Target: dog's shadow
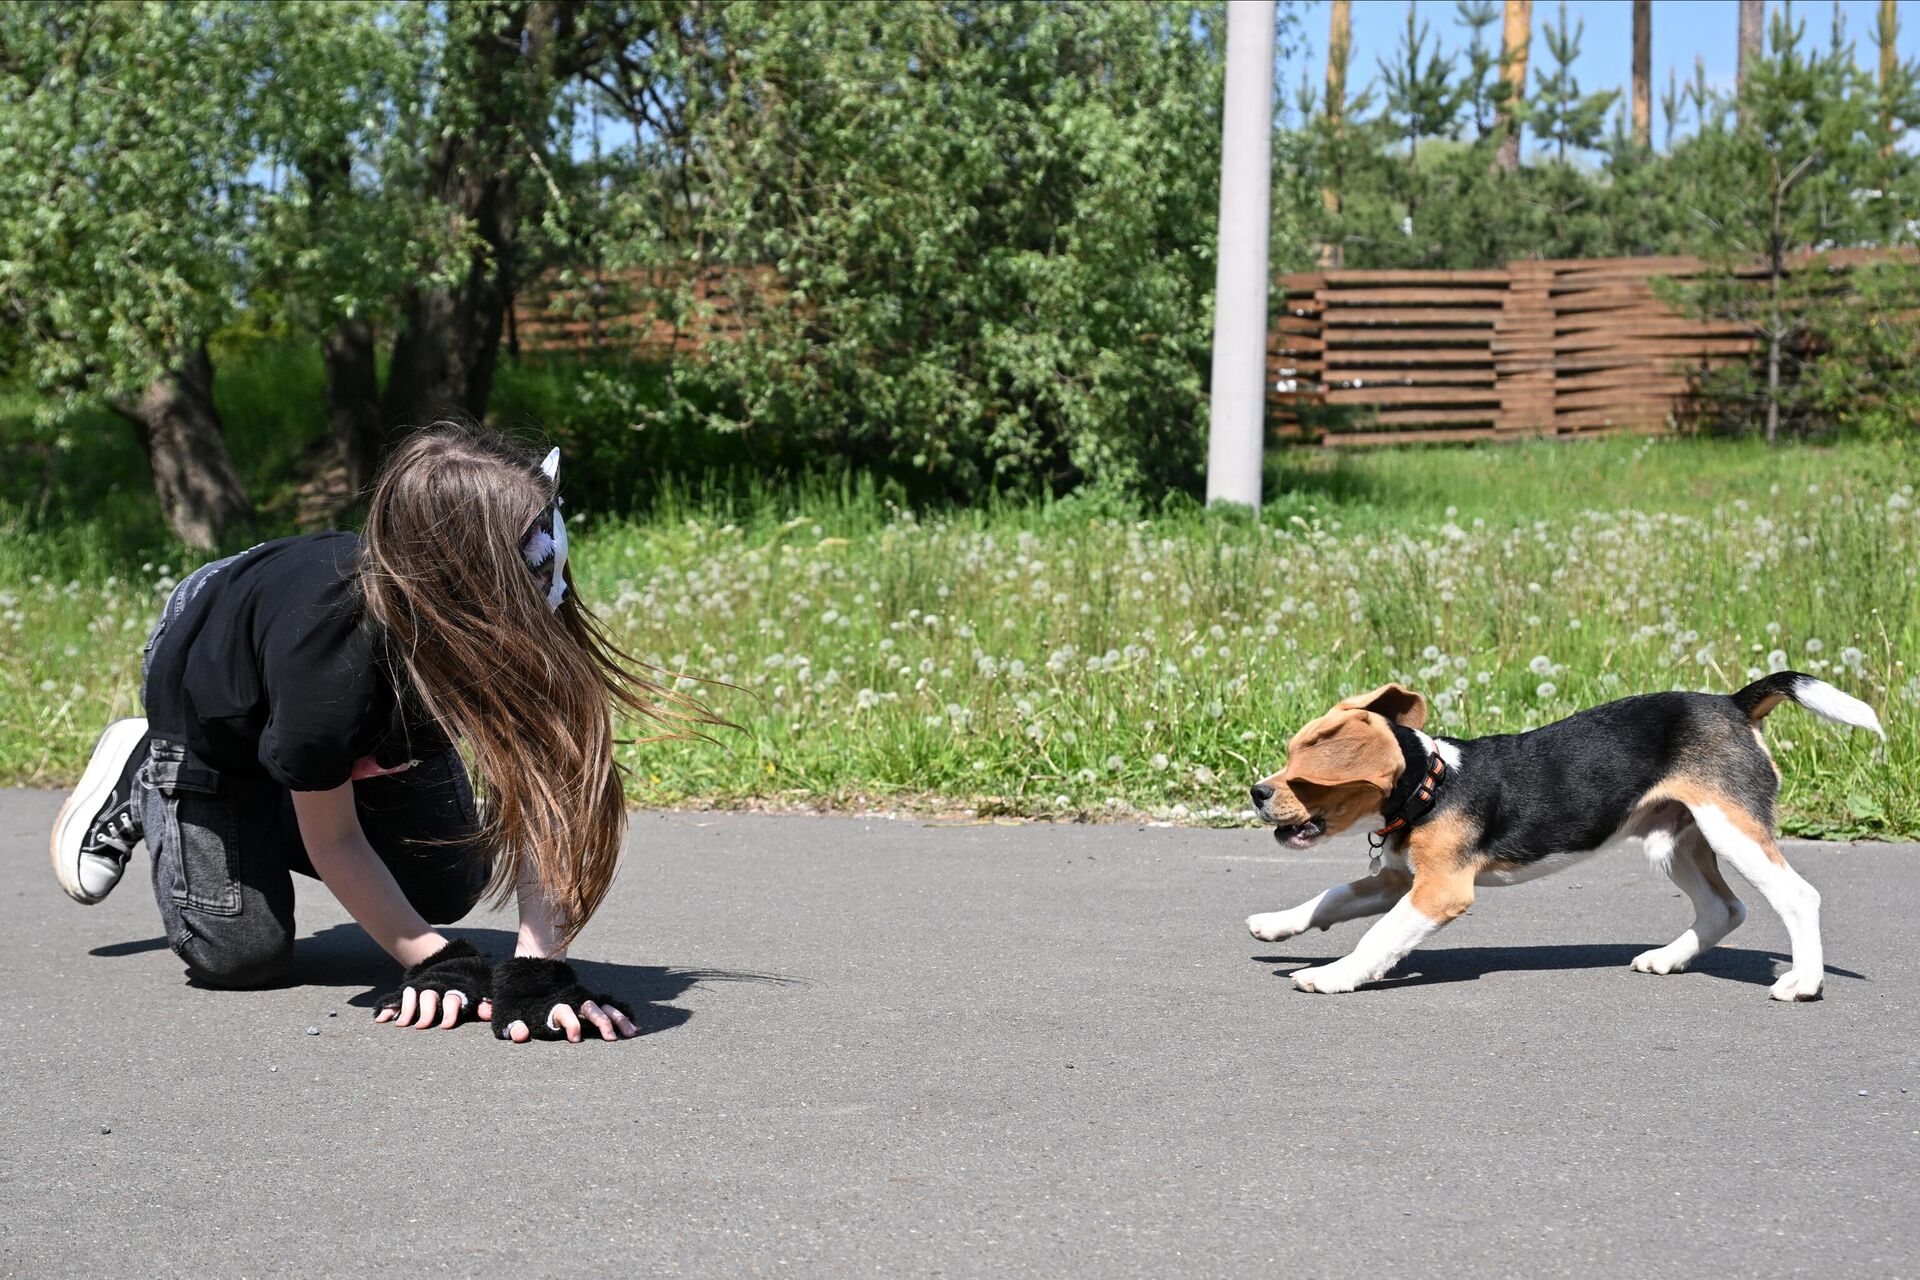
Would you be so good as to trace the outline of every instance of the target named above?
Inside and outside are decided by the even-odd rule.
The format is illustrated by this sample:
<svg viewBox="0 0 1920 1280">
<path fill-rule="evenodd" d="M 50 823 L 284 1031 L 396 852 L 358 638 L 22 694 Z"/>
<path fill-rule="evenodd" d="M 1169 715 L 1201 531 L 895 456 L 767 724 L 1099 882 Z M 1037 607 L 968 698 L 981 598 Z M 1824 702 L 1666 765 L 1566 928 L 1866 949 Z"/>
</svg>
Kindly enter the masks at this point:
<svg viewBox="0 0 1920 1280">
<path fill-rule="evenodd" d="M 1503 972 L 1541 972 L 1629 967 L 1633 958 L 1656 944 L 1575 944 L 1543 946 L 1469 946 L 1413 952 L 1385 979 L 1370 986 L 1403 987 L 1472 981 Z M 1771 986 L 1791 959 L 1779 952 L 1717 946 L 1698 958 L 1686 972 L 1754 985 Z M 1287 978 L 1300 969 L 1330 963 L 1342 956 L 1300 956 L 1262 955 L 1250 957 L 1255 963 L 1285 966 L 1274 971 L 1276 977 Z M 1826 974 L 1867 981 L 1864 974 L 1830 965 L 1825 968 Z"/>
</svg>

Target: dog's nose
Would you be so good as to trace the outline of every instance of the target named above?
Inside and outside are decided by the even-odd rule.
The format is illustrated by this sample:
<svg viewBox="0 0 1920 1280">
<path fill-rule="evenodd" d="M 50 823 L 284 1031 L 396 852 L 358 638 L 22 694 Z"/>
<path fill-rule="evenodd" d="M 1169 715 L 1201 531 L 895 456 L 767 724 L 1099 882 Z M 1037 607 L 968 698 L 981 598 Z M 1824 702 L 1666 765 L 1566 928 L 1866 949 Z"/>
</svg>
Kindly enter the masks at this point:
<svg viewBox="0 0 1920 1280">
<path fill-rule="evenodd" d="M 1263 782 L 1252 785 L 1250 792 L 1255 808 L 1262 806 L 1276 794 L 1273 786 Z"/>
</svg>

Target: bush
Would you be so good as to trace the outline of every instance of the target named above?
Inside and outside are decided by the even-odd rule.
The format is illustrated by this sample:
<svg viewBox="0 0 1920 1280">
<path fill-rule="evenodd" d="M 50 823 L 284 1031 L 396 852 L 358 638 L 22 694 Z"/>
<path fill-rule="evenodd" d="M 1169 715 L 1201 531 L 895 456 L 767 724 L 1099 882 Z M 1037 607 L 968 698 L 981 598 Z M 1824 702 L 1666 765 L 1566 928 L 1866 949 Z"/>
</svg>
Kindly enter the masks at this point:
<svg viewBox="0 0 1920 1280">
<path fill-rule="evenodd" d="M 739 3 L 714 11 L 664 59 L 685 109 L 669 149 L 685 167 L 686 199 L 663 202 L 652 188 L 636 193 L 621 240 L 638 265 L 678 266 L 692 249 L 700 267 L 771 268 L 773 283 L 725 299 L 742 332 L 672 369 L 667 408 L 652 419 L 733 433 L 753 455 L 839 457 L 914 475 L 959 497 L 1002 486 L 1065 489 L 1086 481 L 1147 488 L 1196 484 L 1201 458 L 1214 251 L 1222 62 L 1218 6 L 1189 4 L 834 7 Z M 668 301 L 692 323 L 714 307 L 685 288 Z"/>
</svg>

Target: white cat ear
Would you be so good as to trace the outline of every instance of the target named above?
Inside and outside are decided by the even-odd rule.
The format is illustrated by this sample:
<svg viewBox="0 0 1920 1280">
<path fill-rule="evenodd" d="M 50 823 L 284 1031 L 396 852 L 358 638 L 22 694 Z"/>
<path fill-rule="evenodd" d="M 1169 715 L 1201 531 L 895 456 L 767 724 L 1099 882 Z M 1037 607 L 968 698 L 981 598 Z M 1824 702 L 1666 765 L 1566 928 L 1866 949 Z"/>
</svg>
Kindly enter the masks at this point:
<svg viewBox="0 0 1920 1280">
<path fill-rule="evenodd" d="M 547 454 L 541 465 L 540 470 L 551 482 L 557 483 L 557 477 L 560 461 L 560 449 L 556 446 Z"/>
</svg>

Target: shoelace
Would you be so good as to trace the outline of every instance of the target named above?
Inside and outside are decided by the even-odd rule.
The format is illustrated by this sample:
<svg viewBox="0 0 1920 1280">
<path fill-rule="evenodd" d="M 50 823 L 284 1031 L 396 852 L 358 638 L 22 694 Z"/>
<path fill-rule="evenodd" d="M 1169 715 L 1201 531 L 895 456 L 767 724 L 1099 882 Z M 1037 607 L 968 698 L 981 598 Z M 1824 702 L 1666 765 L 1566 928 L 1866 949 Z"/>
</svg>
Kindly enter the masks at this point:
<svg viewBox="0 0 1920 1280">
<path fill-rule="evenodd" d="M 96 828 L 93 840 L 89 842 L 88 849 L 95 852 L 103 845 L 124 857 L 130 853 L 138 838 L 134 833 L 134 820 L 131 803 L 123 804 Z"/>
</svg>

